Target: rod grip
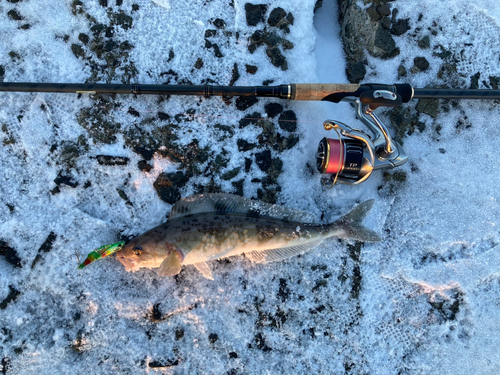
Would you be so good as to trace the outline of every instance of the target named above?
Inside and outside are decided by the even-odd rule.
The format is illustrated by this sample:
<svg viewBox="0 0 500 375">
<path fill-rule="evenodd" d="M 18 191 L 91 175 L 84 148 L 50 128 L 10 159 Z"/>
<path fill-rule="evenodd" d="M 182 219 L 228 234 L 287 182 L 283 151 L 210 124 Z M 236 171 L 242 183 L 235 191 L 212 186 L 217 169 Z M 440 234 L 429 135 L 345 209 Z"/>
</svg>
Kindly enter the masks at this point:
<svg viewBox="0 0 500 375">
<path fill-rule="evenodd" d="M 321 101 L 326 97 L 332 94 L 339 93 L 353 93 L 360 88 L 360 84 L 292 84 L 292 89 L 291 100 L 314 101 Z"/>
</svg>

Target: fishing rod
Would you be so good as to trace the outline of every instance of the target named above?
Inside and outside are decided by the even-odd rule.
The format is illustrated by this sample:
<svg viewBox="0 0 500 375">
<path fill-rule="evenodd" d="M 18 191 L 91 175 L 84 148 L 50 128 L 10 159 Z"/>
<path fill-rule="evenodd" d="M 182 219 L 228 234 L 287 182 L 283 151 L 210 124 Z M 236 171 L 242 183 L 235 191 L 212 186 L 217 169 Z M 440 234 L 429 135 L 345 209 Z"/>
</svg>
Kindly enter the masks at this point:
<svg viewBox="0 0 500 375">
<path fill-rule="evenodd" d="M 320 141 L 316 155 L 317 167 L 319 172 L 328 176 L 323 182 L 328 187 L 332 187 L 336 182 L 353 185 L 366 181 L 374 170 L 398 167 L 407 162 L 408 158 L 401 145 L 394 141 L 386 127 L 373 111 L 380 107 L 397 107 L 414 99 L 500 99 L 500 90 L 492 89 L 417 89 L 408 84 L 291 84 L 272 86 L 227 86 L 205 85 L 165 85 L 143 84 L 102 84 L 86 83 L 82 84 L 62 83 L 18 83 L 0 82 L 0 92 L 40 92 L 94 94 L 176 95 L 202 96 L 206 97 L 219 96 L 226 98 L 236 96 L 272 97 L 286 100 L 344 102 L 354 104 L 356 116 L 370 130 L 371 135 L 338 121 L 328 120 L 323 123 L 325 130 L 335 130 L 339 138 L 324 138 Z"/>
</svg>

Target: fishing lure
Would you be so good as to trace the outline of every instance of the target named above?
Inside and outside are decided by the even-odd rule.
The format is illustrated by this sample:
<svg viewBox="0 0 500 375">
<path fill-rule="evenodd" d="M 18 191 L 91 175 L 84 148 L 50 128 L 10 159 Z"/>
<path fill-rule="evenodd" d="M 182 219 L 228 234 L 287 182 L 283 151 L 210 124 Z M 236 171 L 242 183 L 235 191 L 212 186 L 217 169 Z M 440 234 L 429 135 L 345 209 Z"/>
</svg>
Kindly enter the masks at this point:
<svg viewBox="0 0 500 375">
<path fill-rule="evenodd" d="M 78 269 L 81 269 L 98 259 L 104 258 L 108 256 L 121 250 L 124 245 L 125 245 L 125 241 L 121 241 L 116 243 L 102 246 L 94 250 L 90 253 L 88 255 L 84 262 L 78 266 Z"/>
</svg>

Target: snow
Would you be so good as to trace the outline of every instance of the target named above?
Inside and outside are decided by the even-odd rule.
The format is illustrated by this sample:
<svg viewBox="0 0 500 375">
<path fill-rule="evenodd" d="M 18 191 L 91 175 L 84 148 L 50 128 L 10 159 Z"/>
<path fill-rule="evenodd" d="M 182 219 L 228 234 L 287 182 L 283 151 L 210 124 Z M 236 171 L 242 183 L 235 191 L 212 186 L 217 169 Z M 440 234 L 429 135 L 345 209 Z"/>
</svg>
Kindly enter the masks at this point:
<svg viewBox="0 0 500 375">
<path fill-rule="evenodd" d="M 314 168 L 316 147 L 322 136 L 334 137 L 322 128 L 323 120 L 335 119 L 360 128 L 349 104 L 279 102 L 297 115 L 299 144 L 281 153 L 272 149 L 272 156 L 284 162 L 277 202 L 331 221 L 362 201 L 375 198 L 377 203 L 364 223 L 382 235 L 382 243 L 358 245 L 348 241 L 329 240 L 308 253 L 283 262 L 253 265 L 244 256 L 210 264 L 215 281 L 207 280 L 190 265 L 174 278 L 160 278 L 150 269 L 128 274 L 113 258 L 102 259 L 79 271 L 75 268 L 92 249 L 144 231 L 164 221 L 172 205 L 160 200 L 153 184 L 161 173 L 182 170 L 182 165 L 156 152 L 148 163 L 153 169 L 142 172 L 136 164 L 144 158 L 133 151 L 124 134 L 139 128 L 150 133 L 165 124 L 155 119 L 159 111 L 175 116 L 195 109 L 194 121 L 181 122 L 176 132 L 177 143 L 187 148 L 195 138 L 213 160 L 224 149 L 231 157 L 221 173 L 243 167 L 231 181 L 202 174 L 194 176 L 179 192 L 186 197 L 213 180 L 226 192 L 234 192 L 232 181 L 243 180 L 244 196 L 256 198 L 260 185 L 251 181 L 266 177 L 254 162 L 245 173 L 245 158 L 252 158 L 255 151 L 238 152 L 237 139 L 255 142 L 261 131 L 254 123 L 240 129 L 237 125 L 242 116 L 264 112 L 265 98 L 242 113 L 218 98 L 173 97 L 159 102 L 157 97 L 118 96 L 106 104 L 73 94 L 0 93 L 0 239 L 16 250 L 23 267 L 14 267 L 0 254 L 0 313 L 0 366 L 5 374 L 212 373 L 318 373 L 381 374 L 416 373 L 490 374 L 500 372 L 498 325 L 500 321 L 500 233 L 498 139 L 499 104 L 493 101 L 462 101 L 457 104 L 441 102 L 438 116 L 419 115 L 426 128 L 404 137 L 404 147 L 410 162 L 394 171 L 406 172 L 406 181 L 387 180 L 379 170 L 364 184 L 324 189 Z M 63 5 L 47 0 L 0 3 L 0 65 L 5 68 L 4 82 L 84 82 L 96 71 L 99 82 L 120 82 L 132 62 L 137 70 L 133 83 L 162 83 L 172 76 L 161 74 L 171 69 L 182 79 L 198 84 L 209 78 L 217 84 L 229 84 L 235 62 L 241 73 L 236 85 L 259 85 L 271 78 L 275 83 L 347 83 L 335 3 L 327 0 L 314 16 L 314 1 L 284 0 L 270 2 L 266 15 L 278 5 L 295 16 L 286 37 L 295 47 L 283 52 L 290 67 L 285 71 L 272 65 L 262 46 L 251 55 L 248 51 L 248 37 L 263 26 L 247 26 L 244 0 L 134 1 L 86 1 L 80 6 L 69 0 Z M 450 51 L 457 62 L 458 86 L 470 87 L 470 77 L 480 73 L 479 86 L 485 88 L 490 76 L 498 76 L 500 14 L 495 0 L 443 2 L 398 0 L 390 3 L 401 19 L 410 18 L 411 31 L 394 39 L 401 52 L 395 59 L 385 60 L 370 57 L 365 82 L 406 82 L 418 88 L 443 84 L 436 76 L 443 62 L 434 52 Z M 108 26 L 113 21 L 113 39 L 119 44 L 127 40 L 133 47 L 121 60 L 114 74 L 78 39 L 81 33 L 92 35 L 90 17 Z M 108 143 L 95 141 L 78 120 L 82 110 L 106 110 L 108 120 L 121 126 L 115 140 Z M 213 29 L 216 17 L 227 23 L 210 41 L 218 44 L 224 58 L 215 58 L 213 49 L 205 48 L 205 29 Z M 97 161 L 98 154 L 129 158 L 126 166 L 102 165 Z M 423 56 L 431 63 L 428 72 L 411 73 L 414 57 Z M 432 36 L 430 49 L 420 49 L 411 34 Z M 114 15 L 122 11 L 134 20 L 130 28 L 120 27 Z M 70 45 L 79 43 L 93 62 L 76 57 Z M 75 187 L 59 183 L 59 192 L 52 193 L 59 175 L 78 183 Z M 52 231 L 57 236 L 47 252 L 41 249 Z M 235 135 L 225 136 L 214 124 L 230 126 Z M 397 69 L 403 63 L 409 75 L 398 80 Z M 14 8 L 24 19 L 18 22 L 6 14 Z M 393 133 L 397 127 L 384 114 L 380 115 Z M 245 64 L 259 66 L 254 76 L 246 72 Z M 140 118 L 130 114 L 130 107 L 140 113 Z M 200 57 L 204 67 L 193 68 Z"/>
</svg>

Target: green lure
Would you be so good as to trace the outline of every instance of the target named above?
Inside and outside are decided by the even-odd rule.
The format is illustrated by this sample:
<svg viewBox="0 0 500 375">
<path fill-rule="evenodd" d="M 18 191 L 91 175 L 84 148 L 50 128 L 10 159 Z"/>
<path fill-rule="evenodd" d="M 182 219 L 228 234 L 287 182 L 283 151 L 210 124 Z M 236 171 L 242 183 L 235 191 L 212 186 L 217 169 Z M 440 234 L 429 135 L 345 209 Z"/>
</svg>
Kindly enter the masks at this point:
<svg viewBox="0 0 500 375">
<path fill-rule="evenodd" d="M 78 269 L 81 269 L 98 259 L 104 258 L 112 254 L 121 250 L 125 243 L 125 241 L 121 241 L 115 244 L 105 245 L 100 247 L 93 251 L 89 254 L 84 262 L 78 266 Z"/>
</svg>

